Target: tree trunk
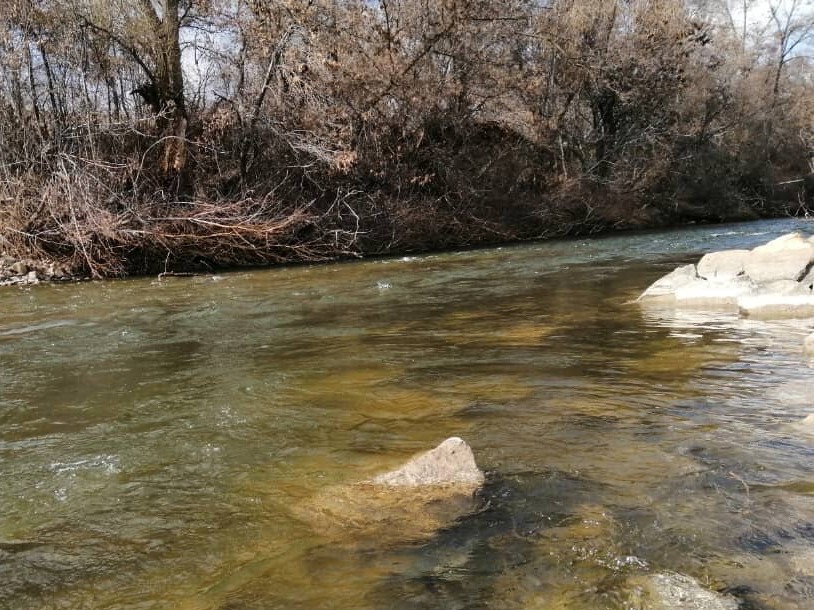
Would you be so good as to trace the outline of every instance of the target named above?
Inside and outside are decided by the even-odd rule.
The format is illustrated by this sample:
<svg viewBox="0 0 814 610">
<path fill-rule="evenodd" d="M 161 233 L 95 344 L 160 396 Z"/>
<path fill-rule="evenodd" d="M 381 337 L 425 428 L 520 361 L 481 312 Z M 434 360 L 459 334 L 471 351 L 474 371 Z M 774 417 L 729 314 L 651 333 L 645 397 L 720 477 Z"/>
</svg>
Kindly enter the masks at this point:
<svg viewBox="0 0 814 610">
<path fill-rule="evenodd" d="M 181 63 L 179 0 L 160 0 L 160 15 L 156 10 L 152 0 L 140 0 L 143 11 L 158 37 L 158 48 L 154 59 L 155 68 L 151 92 L 162 115 L 158 124 L 163 126 L 163 136 L 164 140 L 162 162 L 162 170 L 167 174 L 177 177 L 179 188 L 184 191 L 188 182 L 186 136 L 188 119 L 185 101 L 183 72 Z"/>
</svg>

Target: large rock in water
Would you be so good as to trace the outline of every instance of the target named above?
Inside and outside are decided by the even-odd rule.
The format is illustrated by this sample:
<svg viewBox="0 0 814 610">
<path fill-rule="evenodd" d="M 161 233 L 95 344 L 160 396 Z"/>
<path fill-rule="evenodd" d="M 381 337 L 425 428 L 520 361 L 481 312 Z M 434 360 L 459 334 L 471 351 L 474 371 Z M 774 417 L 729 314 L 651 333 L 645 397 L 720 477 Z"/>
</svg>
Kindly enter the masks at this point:
<svg viewBox="0 0 814 610">
<path fill-rule="evenodd" d="M 440 529 L 478 508 L 479 503 L 474 492 L 484 483 L 484 474 L 476 465 L 473 453 L 468 444 L 460 438 L 451 437 L 432 450 L 416 456 L 399 468 L 379 475 L 370 480 L 327 488 L 300 506 L 294 508 L 294 515 L 312 527 L 319 534 L 330 538 L 334 543 L 356 547 L 380 546 L 427 539 Z"/>
<path fill-rule="evenodd" d="M 639 297 L 638 302 L 693 308 L 738 310 L 742 315 L 763 318 L 791 318 L 814 317 L 814 237 L 805 237 L 796 232 L 785 235 L 752 250 L 729 250 L 705 254 L 697 264 L 683 265 L 654 283 Z"/>
<path fill-rule="evenodd" d="M 449 485 L 460 486 L 474 490 L 484 482 L 484 475 L 477 465 L 471 448 L 465 441 L 457 437 L 450 437 L 435 448 L 415 457 L 398 469 L 376 476 L 372 482 L 379 485 L 414 487 L 432 485 Z"/>
</svg>

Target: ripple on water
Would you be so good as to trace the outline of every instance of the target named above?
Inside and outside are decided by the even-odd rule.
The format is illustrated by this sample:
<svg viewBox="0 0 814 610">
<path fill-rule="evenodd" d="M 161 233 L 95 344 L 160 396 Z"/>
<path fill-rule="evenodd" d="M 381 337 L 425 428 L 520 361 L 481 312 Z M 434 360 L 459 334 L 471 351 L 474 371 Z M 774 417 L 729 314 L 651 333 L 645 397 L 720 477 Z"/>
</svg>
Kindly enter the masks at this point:
<svg viewBox="0 0 814 610">
<path fill-rule="evenodd" d="M 548 610 L 618 610 L 630 604 L 630 582 L 648 573 L 678 572 L 740 596 L 755 607 L 794 610 L 812 605 L 811 439 L 794 423 L 806 415 L 808 388 L 799 347 L 807 328 L 739 319 L 735 316 L 654 312 L 629 303 L 653 278 L 711 247 L 749 247 L 798 225 L 782 222 L 548 243 L 391 261 L 226 274 L 221 281 L 131 281 L 1 293 L 0 442 L 0 606 L 11 608 L 173 608 L 205 610 L 280 608 L 544 608 Z M 466 436 L 490 477 L 476 508 L 412 541 L 399 541 L 398 529 L 358 545 L 350 533 L 342 545 L 297 517 L 293 508 L 335 485 L 353 485 L 454 434 Z"/>
</svg>

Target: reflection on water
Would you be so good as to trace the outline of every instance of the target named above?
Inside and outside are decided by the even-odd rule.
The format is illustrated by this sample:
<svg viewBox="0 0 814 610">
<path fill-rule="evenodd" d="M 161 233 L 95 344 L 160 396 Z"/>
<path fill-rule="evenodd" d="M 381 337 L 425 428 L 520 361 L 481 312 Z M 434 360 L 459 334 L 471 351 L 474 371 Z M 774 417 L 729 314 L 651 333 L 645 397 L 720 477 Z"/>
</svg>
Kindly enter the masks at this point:
<svg viewBox="0 0 814 610">
<path fill-rule="evenodd" d="M 811 224 L 780 221 L 327 266 L 290 268 L 206 277 L 8 289 L 0 292 L 0 606 L 14 610 L 33 608 L 245 610 L 276 608 L 478 608 L 615 609 L 630 608 L 631 582 L 643 574 L 670 570 L 691 575 L 710 588 L 731 591 L 756 608 L 785 610 L 814 607 L 814 480 L 811 475 L 814 438 L 796 423 L 814 410 L 814 388 L 799 346 L 814 321 L 757 322 L 730 315 L 645 310 L 629 302 L 656 277 L 710 248 L 751 247 L 796 227 L 811 233 Z M 368 478 L 453 434 L 467 438 L 489 477 L 472 510 L 430 535 L 405 539 L 398 530 L 370 537 L 351 527 L 344 533 L 301 515 L 315 497 Z"/>
</svg>

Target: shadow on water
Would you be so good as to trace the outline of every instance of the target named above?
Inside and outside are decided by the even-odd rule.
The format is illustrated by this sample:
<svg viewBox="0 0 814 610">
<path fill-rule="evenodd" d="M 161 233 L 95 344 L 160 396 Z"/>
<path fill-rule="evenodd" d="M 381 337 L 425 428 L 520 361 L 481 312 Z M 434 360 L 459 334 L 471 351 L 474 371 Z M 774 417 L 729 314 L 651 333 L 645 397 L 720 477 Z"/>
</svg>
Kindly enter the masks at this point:
<svg viewBox="0 0 814 610">
<path fill-rule="evenodd" d="M 551 498 L 569 498 L 578 504 L 580 497 L 587 501 L 601 491 L 598 485 L 561 472 L 542 473 L 515 473 L 509 479 L 493 474 L 480 493 L 481 509 L 439 532 L 431 541 L 418 547 L 405 549 L 402 553 L 407 563 L 406 569 L 380 583 L 368 597 L 373 607 L 385 604 L 396 609 L 494 607 L 505 602 L 505 579 L 523 573 L 524 578 L 545 581 L 546 573 L 562 569 L 561 557 L 541 556 L 541 539 L 546 531 L 575 519 L 572 506 L 552 505 Z"/>
</svg>

